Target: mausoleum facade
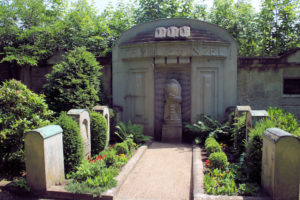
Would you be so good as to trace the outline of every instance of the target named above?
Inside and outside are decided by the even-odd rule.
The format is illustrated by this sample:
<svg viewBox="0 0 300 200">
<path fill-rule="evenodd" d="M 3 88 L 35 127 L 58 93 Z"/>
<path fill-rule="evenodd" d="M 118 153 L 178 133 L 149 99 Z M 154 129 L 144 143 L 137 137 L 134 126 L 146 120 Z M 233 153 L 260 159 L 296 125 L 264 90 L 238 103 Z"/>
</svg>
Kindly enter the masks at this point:
<svg viewBox="0 0 300 200">
<path fill-rule="evenodd" d="M 237 104 L 237 44 L 231 35 L 224 29 L 212 24 L 190 19 L 180 19 L 166 19 L 143 24 L 135 27 L 125 32 L 118 40 L 113 50 L 112 66 L 113 104 L 123 108 L 122 116 L 122 120 L 126 121 L 130 120 L 135 123 L 143 124 L 145 133 L 154 136 L 156 140 L 161 138 L 162 125 L 164 121 L 166 84 L 173 79 L 177 81 L 181 88 L 181 100 L 180 104 L 182 122 L 189 122 L 194 121 L 199 114 L 204 114 L 212 116 L 218 119 L 222 118 L 226 108 Z"/>
</svg>

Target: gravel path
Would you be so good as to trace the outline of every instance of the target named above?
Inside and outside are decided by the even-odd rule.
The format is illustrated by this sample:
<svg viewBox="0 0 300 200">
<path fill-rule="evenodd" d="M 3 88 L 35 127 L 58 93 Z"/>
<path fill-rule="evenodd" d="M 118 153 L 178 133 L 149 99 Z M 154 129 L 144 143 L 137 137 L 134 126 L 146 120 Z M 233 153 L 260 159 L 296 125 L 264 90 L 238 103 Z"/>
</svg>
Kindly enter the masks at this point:
<svg viewBox="0 0 300 200">
<path fill-rule="evenodd" d="M 117 194 L 117 200 L 187 200 L 191 200 L 191 182 L 192 160 L 192 145 L 174 144 L 170 144 L 154 142 L 145 153 L 134 169 L 129 175 Z"/>
</svg>

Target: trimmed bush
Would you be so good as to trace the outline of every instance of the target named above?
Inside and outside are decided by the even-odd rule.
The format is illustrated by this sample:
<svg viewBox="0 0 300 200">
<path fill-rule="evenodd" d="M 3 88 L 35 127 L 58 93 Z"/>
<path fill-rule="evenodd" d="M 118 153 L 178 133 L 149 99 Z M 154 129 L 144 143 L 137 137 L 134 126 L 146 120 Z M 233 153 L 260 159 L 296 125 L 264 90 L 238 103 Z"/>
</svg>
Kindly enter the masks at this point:
<svg viewBox="0 0 300 200">
<path fill-rule="evenodd" d="M 39 96 L 28 89 L 25 85 L 18 81 L 14 80 L 3 82 L 3 84 L 0 88 L 0 168 L 2 168 L 0 171 L 14 173 L 19 173 L 20 171 L 25 169 L 24 158 L 24 140 L 23 136 L 25 132 L 30 130 L 44 126 L 49 125 L 53 114 L 53 112 L 49 110 L 43 96 Z"/>
<path fill-rule="evenodd" d="M 70 117 L 64 112 L 62 112 L 58 118 L 55 123 L 61 126 L 63 130 L 63 141 L 64 161 L 65 173 L 67 174 L 76 170 L 76 167 L 79 166 L 83 158 L 83 146 L 82 139 L 80 133 L 80 129 L 77 123 Z"/>
<path fill-rule="evenodd" d="M 58 113 L 62 111 L 67 111 L 73 108 L 86 108 L 91 109 L 96 103 L 100 101 L 99 97 L 100 96 L 100 79 L 102 75 L 100 71 L 102 68 L 96 60 L 93 54 L 89 52 L 83 47 L 78 47 L 73 50 L 67 53 L 64 59 L 61 63 L 54 66 L 51 73 L 46 76 L 47 82 L 44 86 L 44 91 L 46 98 L 48 104 L 51 109 Z"/>
<path fill-rule="evenodd" d="M 221 168 L 219 169 L 223 168 L 228 165 L 228 162 L 226 154 L 223 152 L 213 152 L 215 153 L 211 153 L 208 159 L 209 159 L 210 165 L 211 166 L 214 168 Z"/>
<path fill-rule="evenodd" d="M 132 139 L 128 139 L 123 142 L 126 143 L 127 146 L 129 151 L 131 151 L 135 148 L 135 144 Z"/>
<path fill-rule="evenodd" d="M 114 149 L 116 150 L 116 153 L 117 155 L 122 154 L 126 154 L 124 155 L 128 154 L 129 151 L 128 148 L 127 144 L 124 142 L 120 143 L 119 143 L 115 145 Z"/>
<path fill-rule="evenodd" d="M 222 149 L 219 143 L 213 138 L 211 139 L 210 139 L 206 142 L 205 143 L 205 148 L 208 155 L 210 155 L 212 153 L 217 152 L 221 152 L 222 150 Z"/>
<path fill-rule="evenodd" d="M 105 117 L 101 114 L 97 112 L 93 111 L 91 113 L 90 111 L 91 127 L 91 151 L 92 155 L 96 155 L 100 152 L 103 151 L 108 144 L 109 140 L 109 135 L 107 128 L 107 123 Z"/>
</svg>

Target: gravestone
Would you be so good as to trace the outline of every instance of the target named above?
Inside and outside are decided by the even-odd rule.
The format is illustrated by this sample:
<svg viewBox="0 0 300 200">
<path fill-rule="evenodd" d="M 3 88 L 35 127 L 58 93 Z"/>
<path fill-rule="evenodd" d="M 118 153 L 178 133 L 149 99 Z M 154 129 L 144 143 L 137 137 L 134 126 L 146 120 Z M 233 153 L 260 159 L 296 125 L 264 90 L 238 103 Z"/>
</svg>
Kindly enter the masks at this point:
<svg viewBox="0 0 300 200">
<path fill-rule="evenodd" d="M 251 110 L 251 107 L 248 105 L 244 105 L 246 106 L 236 106 L 235 112 L 235 116 L 236 118 L 242 116 L 243 113 L 245 113 L 245 114 Z"/>
<path fill-rule="evenodd" d="M 235 113 L 235 117 L 234 121 L 237 122 L 237 118 L 242 116 L 244 113 L 246 116 L 249 111 L 250 113 L 251 107 L 248 105 L 244 105 L 246 106 L 236 106 Z M 237 145 L 238 140 L 237 142 L 237 136 L 235 133 L 234 138 L 234 148 L 237 148 L 238 144 Z M 247 137 L 248 136 L 244 136 L 242 137 Z M 247 138 L 243 138 L 245 139 Z"/>
<path fill-rule="evenodd" d="M 300 138 L 293 135 L 280 129 L 276 128 L 269 128 L 264 132 L 263 137 L 263 144 L 262 167 L 262 187 L 268 192 L 272 199 L 281 200 L 299 200 L 300 186 Z"/>
<path fill-rule="evenodd" d="M 249 132 L 251 128 L 253 128 L 258 121 L 262 119 L 266 119 L 268 116 L 268 114 L 266 110 L 249 110 L 251 111 L 247 112 L 246 117 L 246 138 L 248 139 Z"/>
<path fill-rule="evenodd" d="M 49 188 L 54 185 L 60 184 L 64 179 L 65 175 L 64 170 L 63 145 L 62 136 L 63 131 L 61 127 L 57 125 L 50 125 L 45 127 L 29 131 L 30 132 L 25 133 L 24 139 L 25 143 L 25 154 L 26 176 L 27 183 L 33 192 L 39 193 L 43 193 Z"/>
<path fill-rule="evenodd" d="M 72 109 L 68 111 L 67 115 L 71 116 L 74 120 L 76 120 L 79 126 L 82 139 L 83 143 L 84 151 L 84 155 L 86 158 L 90 158 L 91 154 L 91 143 L 90 124 L 90 118 L 89 113 L 87 110 L 83 109 Z"/>
<path fill-rule="evenodd" d="M 95 111 L 100 113 L 105 117 L 107 124 L 108 137 L 110 137 L 110 118 L 109 107 L 107 106 L 96 106 L 92 109 Z M 108 138 L 108 142 L 109 140 L 111 138 Z"/>
<path fill-rule="evenodd" d="M 181 103 L 182 99 L 181 94 L 181 87 L 178 81 L 174 79 L 170 79 L 167 83 L 165 89 L 165 102 L 164 117 L 164 121 L 162 129 L 162 142 L 170 142 L 181 143 L 182 139 L 182 126 L 181 107 Z"/>
</svg>

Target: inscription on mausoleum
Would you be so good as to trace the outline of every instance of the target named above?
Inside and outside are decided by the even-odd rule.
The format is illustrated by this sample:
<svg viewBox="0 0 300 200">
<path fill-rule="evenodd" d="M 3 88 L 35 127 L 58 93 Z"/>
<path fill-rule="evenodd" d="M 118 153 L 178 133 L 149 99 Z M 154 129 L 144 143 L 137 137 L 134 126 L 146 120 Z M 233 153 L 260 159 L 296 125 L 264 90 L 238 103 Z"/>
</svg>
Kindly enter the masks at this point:
<svg viewBox="0 0 300 200">
<path fill-rule="evenodd" d="M 155 29 L 155 39 L 188 39 L 190 36 L 190 27 L 188 26 L 184 26 L 177 28 L 179 27 L 173 26 L 169 26 L 171 27 L 159 27 Z"/>
</svg>

